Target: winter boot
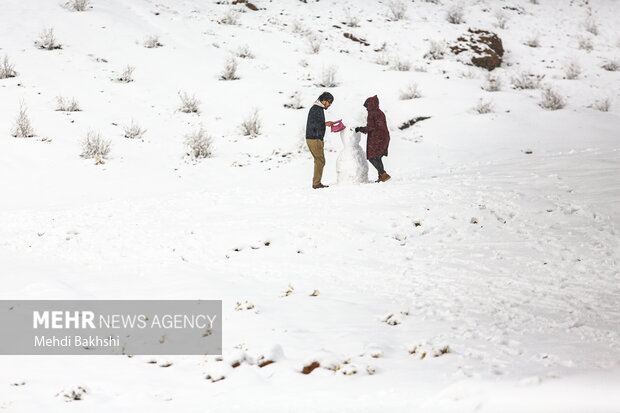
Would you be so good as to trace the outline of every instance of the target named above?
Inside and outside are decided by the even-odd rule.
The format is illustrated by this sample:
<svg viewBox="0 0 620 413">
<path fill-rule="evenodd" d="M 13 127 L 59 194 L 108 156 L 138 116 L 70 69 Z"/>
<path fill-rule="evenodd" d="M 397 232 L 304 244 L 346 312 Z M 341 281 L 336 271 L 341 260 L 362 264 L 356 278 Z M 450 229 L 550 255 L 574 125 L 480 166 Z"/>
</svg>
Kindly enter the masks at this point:
<svg viewBox="0 0 620 413">
<path fill-rule="evenodd" d="M 378 181 L 376 182 L 384 182 L 390 179 L 391 177 L 390 175 L 385 172 L 380 175 Z"/>
<path fill-rule="evenodd" d="M 313 184 L 313 189 L 316 189 L 327 188 L 330 186 L 324 185 L 321 183 L 319 183 L 319 184 L 315 186 Z"/>
</svg>

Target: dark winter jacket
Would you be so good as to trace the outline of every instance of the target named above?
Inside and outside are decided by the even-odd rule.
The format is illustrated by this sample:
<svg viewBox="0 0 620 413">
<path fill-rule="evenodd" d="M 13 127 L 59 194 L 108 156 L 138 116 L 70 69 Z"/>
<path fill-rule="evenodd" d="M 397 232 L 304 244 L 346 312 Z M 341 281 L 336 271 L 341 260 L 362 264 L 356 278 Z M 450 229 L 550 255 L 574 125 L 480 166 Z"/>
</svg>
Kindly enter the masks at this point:
<svg viewBox="0 0 620 413">
<path fill-rule="evenodd" d="M 388 155 L 388 148 L 390 140 L 390 135 L 388 129 L 385 115 L 379 108 L 379 101 L 377 95 L 367 98 L 364 104 L 368 111 L 367 120 L 367 125 L 361 128 L 361 132 L 367 134 L 367 149 L 366 151 L 367 159 L 370 159 Z"/>
<path fill-rule="evenodd" d="M 323 139 L 326 131 L 325 118 L 323 105 L 317 102 L 318 103 L 313 104 L 309 111 L 307 120 L 306 131 L 306 139 Z"/>
</svg>

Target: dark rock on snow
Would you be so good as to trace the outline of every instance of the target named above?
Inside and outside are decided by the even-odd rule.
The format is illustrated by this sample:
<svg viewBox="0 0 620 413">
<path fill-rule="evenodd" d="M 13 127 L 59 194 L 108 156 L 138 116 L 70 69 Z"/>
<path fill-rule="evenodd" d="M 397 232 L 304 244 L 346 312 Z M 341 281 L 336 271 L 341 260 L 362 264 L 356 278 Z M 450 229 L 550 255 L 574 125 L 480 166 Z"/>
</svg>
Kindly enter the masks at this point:
<svg viewBox="0 0 620 413">
<path fill-rule="evenodd" d="M 456 55 L 460 55 L 462 61 L 467 64 L 471 64 L 475 66 L 484 68 L 491 71 L 501 65 L 504 52 L 502 41 L 497 34 L 488 31 L 475 29 L 470 28 L 467 33 L 457 39 L 457 42 L 450 47 L 451 51 Z"/>
</svg>

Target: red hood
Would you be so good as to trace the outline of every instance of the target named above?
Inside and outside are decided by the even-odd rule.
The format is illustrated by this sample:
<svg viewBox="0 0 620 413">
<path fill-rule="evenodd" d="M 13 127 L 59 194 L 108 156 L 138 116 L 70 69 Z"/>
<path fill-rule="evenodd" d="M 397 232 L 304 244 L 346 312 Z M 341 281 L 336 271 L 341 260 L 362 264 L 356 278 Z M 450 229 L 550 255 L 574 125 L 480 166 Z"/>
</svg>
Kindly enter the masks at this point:
<svg viewBox="0 0 620 413">
<path fill-rule="evenodd" d="M 364 105 L 369 111 L 371 110 L 375 110 L 379 109 L 379 100 L 377 96 L 378 95 L 376 95 L 366 99 Z"/>
</svg>

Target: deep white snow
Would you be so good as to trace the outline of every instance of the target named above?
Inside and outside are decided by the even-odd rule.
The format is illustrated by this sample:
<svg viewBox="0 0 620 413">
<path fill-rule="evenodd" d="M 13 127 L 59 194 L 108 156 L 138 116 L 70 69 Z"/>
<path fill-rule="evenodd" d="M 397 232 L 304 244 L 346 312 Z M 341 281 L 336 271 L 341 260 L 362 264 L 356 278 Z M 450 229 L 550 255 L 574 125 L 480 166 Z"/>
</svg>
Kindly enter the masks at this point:
<svg viewBox="0 0 620 413">
<path fill-rule="evenodd" d="M 360 146 L 361 134 L 343 130 L 339 133 L 342 143 L 342 148 L 339 153 L 336 163 L 337 180 L 338 184 L 359 184 L 368 182 L 368 163 L 364 149 Z"/>
<path fill-rule="evenodd" d="M 614 0 L 462 1 L 465 24 L 448 24 L 445 13 L 457 2 L 405 1 L 406 19 L 393 21 L 388 1 L 254 1 L 259 11 L 211 0 L 93 0 L 87 12 L 73 12 L 54 0 L 4 0 L 0 5 L 0 63 L 6 53 L 18 76 L 0 81 L 0 299 L 222 299 L 224 307 L 224 352 L 223 356 L 50 357 L 0 356 L 0 409 L 12 412 L 117 411 L 154 412 L 608 412 L 620 412 L 620 72 L 601 68 L 620 61 L 620 3 Z M 392 180 L 381 184 L 337 185 L 336 160 L 343 147 L 339 134 L 326 135 L 325 190 L 311 190 L 312 160 L 303 140 L 307 110 L 324 89 L 336 97 L 326 116 L 352 127 L 364 125 L 364 99 L 377 93 L 392 133 L 389 157 L 383 160 Z M 446 49 L 444 60 L 424 59 L 432 41 L 451 43 L 470 27 L 489 29 L 501 36 L 506 51 L 503 66 L 491 72 L 501 80 L 501 91 L 484 91 L 487 72 L 462 63 Z M 213 157 L 194 161 L 186 157 L 185 136 L 202 127 L 213 140 Z M 80 157 L 82 141 L 89 131 L 111 141 L 110 152 L 102 163 Z M 11 136 L 21 100 L 25 105 L 36 136 L 24 139 Z M 565 108 L 551 112 L 540 107 L 541 89 L 549 85 L 567 100 Z M 239 80 L 219 80 L 228 59 L 246 45 L 254 58 L 237 58 Z M 514 90 L 512 79 L 525 71 L 542 77 L 539 89 Z M 53 28 L 61 49 L 41 50 L 34 43 L 44 28 Z M 262 127 L 259 135 L 244 136 L 239 126 L 257 110 Z M 199 114 L 179 112 L 181 91 L 200 100 Z M 77 99 L 81 112 L 56 111 L 56 97 Z M 133 122 L 146 131 L 141 139 L 124 138 L 124 128 Z M 422 97 L 405 101 L 399 96 L 415 81 Z M 132 83 L 117 81 L 127 66 L 135 67 Z M 491 100 L 494 112 L 479 115 L 473 108 Z M 431 116 L 402 131 L 397 126 L 419 116 Z M 335 69 L 336 88 L 318 85 Z M 143 42 L 156 35 L 163 47 L 147 48 Z M 307 376 L 300 371 L 314 361 L 321 365 Z M 576 61 L 581 71 L 576 79 L 566 79 Z M 607 98 L 612 103 L 607 113 L 594 108 Z M 368 47 L 344 37 L 344 32 L 366 40 Z M 83 396 L 70 402 L 72 391 Z M 506 28 L 496 27 L 503 15 Z M 265 358 L 275 362 L 259 368 Z M 539 47 L 525 45 L 537 38 Z M 319 53 L 310 50 L 320 40 Z"/>
</svg>

